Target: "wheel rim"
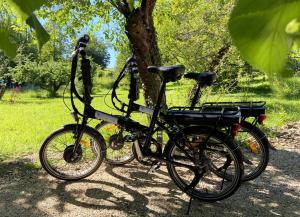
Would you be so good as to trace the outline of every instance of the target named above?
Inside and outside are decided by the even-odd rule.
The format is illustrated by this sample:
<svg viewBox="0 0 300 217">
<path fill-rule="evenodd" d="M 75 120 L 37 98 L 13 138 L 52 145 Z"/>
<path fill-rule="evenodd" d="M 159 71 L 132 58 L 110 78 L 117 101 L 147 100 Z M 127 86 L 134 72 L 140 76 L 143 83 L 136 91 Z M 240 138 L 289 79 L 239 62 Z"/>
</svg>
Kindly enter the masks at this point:
<svg viewBox="0 0 300 217">
<path fill-rule="evenodd" d="M 124 131 L 121 134 L 120 131 L 121 130 L 117 125 L 110 123 L 106 123 L 106 124 L 102 126 L 99 130 L 99 131 L 103 136 L 106 143 L 107 150 L 106 151 L 106 160 L 111 163 L 121 163 L 131 161 L 134 157 L 132 151 L 132 146 L 133 142 L 132 141 L 128 141 L 128 132 Z"/>
<path fill-rule="evenodd" d="M 253 133 L 246 128 L 242 127 L 241 129 L 235 138 L 235 140 L 239 146 L 241 151 L 243 155 L 244 163 L 244 173 L 243 177 L 249 177 L 256 174 L 260 169 L 264 163 L 265 153 L 265 151 L 261 142 Z"/>
<path fill-rule="evenodd" d="M 238 185 L 240 177 L 240 173 L 238 163 L 234 155 L 227 147 L 227 145 L 214 138 L 210 138 L 208 142 L 208 147 L 204 149 L 202 156 L 201 164 L 198 170 L 201 175 L 199 182 L 193 188 L 190 186 L 195 179 L 196 173 L 190 169 L 171 164 L 171 169 L 179 187 L 188 194 L 203 200 L 218 200 L 226 196 L 230 192 L 234 191 Z M 192 156 L 192 153 L 196 151 L 191 149 L 199 149 L 204 142 L 208 135 L 203 135 L 200 137 L 196 135 L 189 135 L 188 140 L 190 144 L 185 146 L 184 150 Z M 183 151 L 174 145 L 171 151 L 171 158 L 177 162 L 184 163 L 193 166 L 196 164 L 184 156 Z M 224 178 L 226 176 L 221 176 L 215 173 L 215 170 L 222 167 L 228 159 L 228 155 L 232 160 L 231 164 L 224 170 L 223 168 L 224 174 L 232 176 L 230 180 Z M 222 147 L 222 151 L 227 153 L 227 157 L 224 159 L 224 153 L 219 154 L 220 147 Z M 195 142 L 195 137 L 198 140 Z M 181 157 L 177 156 L 181 154 Z"/>
<path fill-rule="evenodd" d="M 75 135 L 72 130 L 69 130 L 56 135 L 49 140 L 45 148 L 44 155 L 44 159 L 45 165 L 49 171 L 57 176 L 65 177 L 67 178 L 71 177 L 78 178 L 83 177 L 90 173 L 97 166 L 99 161 L 101 158 L 101 154 L 98 143 L 96 138 L 84 132 L 80 141 L 80 145 L 77 151 L 76 156 L 73 156 L 73 151 L 75 140 Z"/>
</svg>

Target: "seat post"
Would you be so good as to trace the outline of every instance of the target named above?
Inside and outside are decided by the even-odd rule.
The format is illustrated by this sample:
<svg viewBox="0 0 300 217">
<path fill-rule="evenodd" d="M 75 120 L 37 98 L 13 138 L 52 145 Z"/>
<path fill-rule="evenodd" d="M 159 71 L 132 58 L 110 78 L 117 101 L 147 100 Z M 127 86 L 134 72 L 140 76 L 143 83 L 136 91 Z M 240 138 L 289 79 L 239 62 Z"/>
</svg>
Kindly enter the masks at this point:
<svg viewBox="0 0 300 217">
<path fill-rule="evenodd" d="M 161 107 L 161 103 L 163 98 L 166 87 L 166 82 L 167 81 L 163 80 L 160 88 L 159 95 L 157 99 L 153 113 L 150 124 L 148 134 L 145 141 L 144 146 L 145 147 L 147 147 L 146 150 L 150 147 L 150 143 L 154 129 L 157 119 L 158 118 Z"/>
<path fill-rule="evenodd" d="M 195 107 L 199 101 L 199 99 L 201 91 L 201 86 L 198 82 L 196 93 L 195 93 L 191 103 L 191 110 L 194 110 Z"/>
</svg>

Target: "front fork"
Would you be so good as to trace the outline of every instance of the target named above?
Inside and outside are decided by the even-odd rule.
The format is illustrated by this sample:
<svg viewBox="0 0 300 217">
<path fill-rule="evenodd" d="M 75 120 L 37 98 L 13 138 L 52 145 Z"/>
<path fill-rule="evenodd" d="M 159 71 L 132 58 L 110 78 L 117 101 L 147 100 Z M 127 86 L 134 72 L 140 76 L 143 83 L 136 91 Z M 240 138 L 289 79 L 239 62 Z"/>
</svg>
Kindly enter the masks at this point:
<svg viewBox="0 0 300 217">
<path fill-rule="evenodd" d="M 75 142 L 73 150 L 73 156 L 74 158 L 77 157 L 78 152 L 77 151 L 79 147 L 80 149 L 80 142 L 84 131 L 87 124 L 87 120 L 88 120 L 87 116 L 85 116 L 83 117 L 81 125 L 79 125 L 79 120 L 80 120 L 76 112 L 72 111 L 74 112 L 71 113 L 73 117 L 77 124 L 77 127 L 75 132 L 74 133 L 74 139 L 76 139 Z"/>
</svg>

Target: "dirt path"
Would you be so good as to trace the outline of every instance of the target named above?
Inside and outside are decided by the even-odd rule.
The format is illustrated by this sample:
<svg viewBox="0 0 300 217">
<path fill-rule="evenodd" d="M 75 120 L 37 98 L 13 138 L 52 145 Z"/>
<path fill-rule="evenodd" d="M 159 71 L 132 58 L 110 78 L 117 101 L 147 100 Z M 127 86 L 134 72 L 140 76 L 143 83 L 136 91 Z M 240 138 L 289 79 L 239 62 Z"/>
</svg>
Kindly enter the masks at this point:
<svg viewBox="0 0 300 217">
<path fill-rule="evenodd" d="M 60 181 L 50 177 L 42 170 L 33 169 L 28 165 L 33 161 L 29 159 L 22 159 L 12 162 L 0 162 L 0 217 L 29 216 L 58 216 L 62 217 L 69 216 L 154 216 L 185 216 L 188 205 L 188 197 L 181 193 L 173 183 L 164 169 L 150 175 L 146 175 L 147 168 L 136 164 L 132 164 L 126 167 L 111 167 L 107 165 L 102 165 L 99 171 L 87 179 L 73 183 Z M 216 203 L 210 204 L 193 201 L 190 216 L 203 216 L 207 217 L 218 216 L 226 217 L 231 216 L 300 216 L 300 122 L 294 125 L 289 125 L 279 130 L 278 137 L 273 141 L 278 150 L 270 153 L 270 164 L 264 174 L 256 180 L 243 184 L 237 193 L 229 199 Z"/>
</svg>

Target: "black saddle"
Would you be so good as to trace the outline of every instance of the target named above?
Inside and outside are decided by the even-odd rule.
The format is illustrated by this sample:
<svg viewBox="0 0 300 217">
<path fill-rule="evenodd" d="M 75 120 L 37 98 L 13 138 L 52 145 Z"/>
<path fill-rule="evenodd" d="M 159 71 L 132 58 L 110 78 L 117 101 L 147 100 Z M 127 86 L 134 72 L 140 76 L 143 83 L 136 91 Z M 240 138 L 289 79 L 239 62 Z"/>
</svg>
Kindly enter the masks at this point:
<svg viewBox="0 0 300 217">
<path fill-rule="evenodd" d="M 199 84 L 199 85 L 204 86 L 211 86 L 213 83 L 215 79 L 216 75 L 214 72 L 206 71 L 201 73 L 194 72 L 188 73 L 184 75 L 185 78 L 190 79 L 196 80 Z"/>
<path fill-rule="evenodd" d="M 149 65 L 148 70 L 150 73 L 159 74 L 164 81 L 167 82 L 174 82 L 181 79 L 181 78 L 185 71 L 185 67 L 182 65 L 177 65 L 173 66 L 166 66 L 168 67 L 162 66 L 164 67 L 150 66 Z"/>
</svg>

